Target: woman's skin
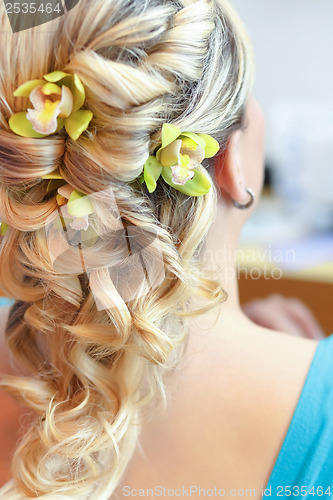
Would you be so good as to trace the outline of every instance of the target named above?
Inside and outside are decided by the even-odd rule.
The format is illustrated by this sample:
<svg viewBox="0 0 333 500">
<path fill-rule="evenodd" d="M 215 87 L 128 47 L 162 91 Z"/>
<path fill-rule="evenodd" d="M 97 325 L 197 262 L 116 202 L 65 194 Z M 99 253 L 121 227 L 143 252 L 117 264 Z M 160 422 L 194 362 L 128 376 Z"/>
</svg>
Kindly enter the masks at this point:
<svg viewBox="0 0 333 500">
<path fill-rule="evenodd" d="M 257 499 L 262 497 L 261 487 L 266 485 L 287 431 L 318 343 L 318 339 L 293 336 L 281 331 L 273 331 L 253 323 L 240 308 L 234 256 L 241 228 L 253 209 L 239 210 L 233 206 L 231 198 L 240 202 L 246 202 L 249 196 L 245 190 L 246 185 L 253 189 L 257 199 L 261 190 L 263 178 L 265 126 L 262 111 L 252 96 L 247 105 L 247 128 L 233 135 L 225 155 L 215 159 L 216 180 L 221 188 L 217 216 L 211 229 L 206 248 L 206 260 L 222 267 L 221 278 L 224 289 L 228 292 L 229 298 L 222 306 L 219 316 L 212 312 L 192 321 L 186 353 L 178 369 L 165 377 L 168 396 L 168 410 L 144 424 L 140 438 L 140 444 L 121 483 L 117 489 L 115 498 L 124 498 L 133 487 L 133 496 L 141 488 L 147 489 L 162 486 L 173 489 L 194 486 L 205 488 L 225 489 L 229 497 L 244 498 L 245 494 L 235 495 L 230 489 L 255 489 L 247 495 Z M 199 499 L 205 494 L 193 491 L 190 498 Z M 219 258 L 222 249 L 226 249 L 223 259 Z"/>
<path fill-rule="evenodd" d="M 253 209 L 241 210 L 234 207 L 231 199 L 246 203 L 249 197 L 245 189 L 246 184 L 256 192 L 256 200 L 260 193 L 263 179 L 265 122 L 259 106 L 252 97 L 248 101 L 245 130 L 234 133 L 224 156 L 215 158 L 216 180 L 220 188 L 217 216 L 212 226 L 205 250 L 205 261 L 221 267 L 221 281 L 229 297 L 221 308 L 219 316 L 214 312 L 192 320 L 187 348 L 184 357 L 176 370 L 166 375 L 165 380 L 169 407 L 164 415 L 151 412 L 151 420 L 143 424 L 139 446 L 113 498 L 127 497 L 132 488 L 131 496 L 139 495 L 139 488 L 149 489 L 159 486 L 172 489 L 192 486 L 230 490 L 234 488 L 252 489 L 251 498 L 261 498 L 261 489 L 267 482 L 295 409 L 321 333 L 314 328 L 303 335 L 309 338 L 289 335 L 284 331 L 276 331 L 260 326 L 249 319 L 240 308 L 234 256 L 241 228 Z M 0 328 L 4 329 L 9 308 L 3 308 Z M 4 354 L 0 372 L 11 371 Z M 14 428 L 18 420 L 17 408 L 13 406 Z M 198 499 L 205 495 L 191 491 L 191 499 Z M 15 438 L 6 447 L 14 449 Z M 260 323 L 260 306 L 255 319 Z M 228 494 L 236 499 L 244 495 Z M 280 318 L 284 308 L 280 306 Z"/>
</svg>

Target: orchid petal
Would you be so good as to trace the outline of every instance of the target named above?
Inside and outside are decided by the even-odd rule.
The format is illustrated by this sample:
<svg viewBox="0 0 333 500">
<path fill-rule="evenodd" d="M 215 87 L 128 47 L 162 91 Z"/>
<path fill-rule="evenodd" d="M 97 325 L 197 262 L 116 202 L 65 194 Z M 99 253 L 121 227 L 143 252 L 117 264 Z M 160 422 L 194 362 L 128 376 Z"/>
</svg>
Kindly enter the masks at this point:
<svg viewBox="0 0 333 500">
<path fill-rule="evenodd" d="M 190 162 L 190 157 L 188 155 L 184 155 L 180 154 L 180 161 L 181 159 L 180 164 L 181 166 L 186 168 L 186 166 L 187 168 Z"/>
<path fill-rule="evenodd" d="M 160 157 L 163 150 L 161 146 L 156 152 L 155 157 L 156 155 L 157 160 L 160 161 Z"/>
<path fill-rule="evenodd" d="M 56 196 L 56 201 L 59 206 L 63 206 L 67 204 L 67 198 L 66 198 L 58 193 Z"/>
<path fill-rule="evenodd" d="M 198 145 L 198 143 L 192 139 L 188 137 L 184 137 L 183 139 L 180 135 L 180 139 L 182 140 L 182 148 L 185 148 L 194 151 L 197 149 Z"/>
<path fill-rule="evenodd" d="M 77 74 L 74 74 L 72 88 L 71 88 L 73 96 L 73 112 L 75 112 L 79 110 L 83 105 L 85 100 L 85 90 L 83 85 L 80 79 Z"/>
<path fill-rule="evenodd" d="M 188 155 L 190 158 L 192 164 L 201 164 L 205 157 L 205 150 L 199 145 L 198 144 L 195 150 L 193 150 L 182 147 L 181 150 L 181 154 L 184 155 Z M 183 141 L 183 146 L 184 144 L 184 139 Z"/>
<path fill-rule="evenodd" d="M 162 171 L 162 166 L 159 161 L 154 157 L 156 156 L 149 156 L 149 157 L 145 163 L 144 168 L 144 180 L 150 193 L 156 190 L 156 182 L 160 176 Z"/>
<path fill-rule="evenodd" d="M 88 110 L 80 110 L 72 113 L 65 121 L 65 128 L 70 137 L 74 140 L 77 140 L 80 135 L 86 130 L 93 116 L 92 112 Z"/>
<path fill-rule="evenodd" d="M 67 208 L 70 215 L 74 217 L 83 217 L 84 215 L 88 215 L 94 212 L 94 209 L 90 200 L 88 196 L 74 189 L 68 200 Z"/>
<path fill-rule="evenodd" d="M 175 189 L 187 195 L 192 196 L 199 196 L 203 195 L 207 193 L 211 187 L 211 183 L 208 177 L 204 172 L 195 169 L 193 178 L 188 180 L 185 185 L 181 185 L 175 184 L 172 180 L 172 170 L 168 167 L 164 167 L 161 174 L 165 182 Z"/>
<path fill-rule="evenodd" d="M 59 168 L 57 168 L 49 173 L 42 176 L 41 178 L 44 179 L 60 179 L 64 180 L 64 179 L 61 174 L 59 170 Z"/>
<path fill-rule="evenodd" d="M 174 184 L 180 185 L 184 185 L 189 179 L 193 178 L 194 174 L 194 173 L 188 166 L 190 162 L 190 157 L 187 155 L 180 155 L 180 160 L 179 164 L 172 166 L 171 165 L 172 175 L 172 180 Z"/>
<path fill-rule="evenodd" d="M 205 147 L 204 145 L 205 153 L 205 158 L 208 158 L 212 157 L 219 151 L 220 147 L 219 143 L 211 136 L 207 134 L 198 134 L 201 138 L 205 140 Z"/>
<path fill-rule="evenodd" d="M 58 124 L 57 117 L 60 112 L 59 107 L 59 102 L 52 103 L 50 100 L 45 103 L 45 107 L 43 111 L 39 111 L 34 109 L 27 109 L 27 118 L 31 123 L 35 131 L 42 134 L 51 134 L 56 132 Z"/>
<path fill-rule="evenodd" d="M 60 115 L 58 116 L 66 118 L 69 117 L 73 110 L 73 96 L 69 88 L 63 85 L 61 91 L 61 100 L 59 106 L 60 111 Z"/>
<path fill-rule="evenodd" d="M 26 117 L 31 123 L 35 131 L 42 134 L 51 134 L 56 132 L 58 126 L 57 117 L 60 112 L 59 106 L 60 100 L 53 102 L 46 98 L 45 94 L 43 92 L 43 87 L 37 87 L 30 93 L 30 100 L 35 109 L 28 108 Z"/>
<path fill-rule="evenodd" d="M 200 137 L 200 134 L 198 134 L 191 132 L 182 132 L 180 138 L 185 137 L 190 138 L 204 149 L 206 144 L 204 139 Z"/>
<path fill-rule="evenodd" d="M 57 121 L 58 125 L 56 131 L 57 132 L 63 127 L 65 122 L 65 118 L 59 118 L 58 116 Z"/>
<path fill-rule="evenodd" d="M 46 83 L 41 89 L 44 95 L 47 96 L 53 94 L 61 95 L 61 88 L 57 85 L 53 83 Z"/>
<path fill-rule="evenodd" d="M 20 112 L 13 115 L 9 118 L 9 126 L 11 130 L 15 133 L 20 136 L 34 138 L 40 138 L 46 135 L 38 133 L 34 130 L 31 123 L 27 118 L 27 113 L 25 110 L 24 112 Z"/>
<path fill-rule="evenodd" d="M 67 199 L 69 199 L 73 191 L 75 190 L 70 184 L 66 183 L 66 184 L 58 188 L 58 193 L 63 196 Z"/>
<path fill-rule="evenodd" d="M 37 87 L 45 84 L 45 80 L 34 79 L 36 80 L 31 80 L 23 84 L 17 88 L 14 92 L 14 96 L 17 97 L 29 97 L 30 93 Z"/>
<path fill-rule="evenodd" d="M 43 111 L 45 106 L 45 100 L 46 98 L 42 90 L 42 86 L 39 86 L 34 89 L 31 93 L 29 97 L 30 100 L 36 111 Z"/>
<path fill-rule="evenodd" d="M 51 83 L 57 82 L 62 79 L 68 76 L 72 76 L 71 74 L 60 71 L 54 71 L 46 75 L 44 75 L 44 79 L 48 81 L 49 82 L 53 82 Z"/>
<path fill-rule="evenodd" d="M 161 151 L 159 160 L 162 165 L 166 167 L 169 167 L 180 162 L 181 161 L 180 154 L 180 150 L 182 145 L 182 141 L 180 140 L 174 140 L 174 141 L 164 148 Z"/>
<path fill-rule="evenodd" d="M 194 175 L 194 171 L 190 169 L 184 169 L 181 165 L 171 166 L 172 174 L 172 180 L 174 184 L 180 185 L 184 185 L 188 180 L 192 179 Z"/>
<path fill-rule="evenodd" d="M 166 147 L 175 140 L 176 140 L 181 133 L 180 129 L 176 126 L 172 124 L 164 123 L 162 127 L 162 148 Z"/>
<path fill-rule="evenodd" d="M 87 230 L 89 226 L 89 222 L 88 215 L 86 215 L 82 217 L 74 217 L 70 223 L 70 227 L 75 230 Z"/>
<path fill-rule="evenodd" d="M 9 226 L 8 225 L 8 224 L 3 221 L 2 221 L 0 225 L 0 234 L 1 236 L 5 236 L 5 235 L 7 231 Z"/>
<path fill-rule="evenodd" d="M 67 73 L 60 71 L 55 71 L 47 75 L 44 75 L 45 80 L 50 81 L 48 82 L 54 83 L 56 82 L 61 89 L 63 85 L 64 86 L 68 87 L 71 91 L 73 95 L 73 86 L 74 88 L 73 79 L 73 75 L 69 73 Z"/>
</svg>

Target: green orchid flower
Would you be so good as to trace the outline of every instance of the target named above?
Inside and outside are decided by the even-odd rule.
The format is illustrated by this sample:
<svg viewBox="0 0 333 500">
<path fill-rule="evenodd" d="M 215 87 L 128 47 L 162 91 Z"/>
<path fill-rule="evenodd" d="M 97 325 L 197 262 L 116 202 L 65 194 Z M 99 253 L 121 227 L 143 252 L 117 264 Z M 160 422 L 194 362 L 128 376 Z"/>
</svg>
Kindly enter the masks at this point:
<svg viewBox="0 0 333 500">
<path fill-rule="evenodd" d="M 158 180 L 160 176 L 171 186 L 175 189 L 191 196 L 200 196 L 207 193 L 212 185 L 203 171 L 198 169 L 203 159 L 212 157 L 219 151 L 219 143 L 211 136 L 207 134 L 198 134 L 191 132 L 182 132 L 176 125 L 165 123 L 162 127 L 162 143 L 155 155 L 150 155 L 144 166 L 143 175 L 143 179 L 147 186 L 149 192 L 155 191 Z"/>
<path fill-rule="evenodd" d="M 70 186 L 60 173 L 59 169 L 56 169 L 48 174 L 42 176 L 42 179 L 49 179 L 47 187 L 47 193 L 57 191 L 56 198 L 57 204 L 62 207 L 62 217 L 70 220 L 69 226 L 73 229 L 81 232 L 81 240 L 89 242 L 90 246 L 95 243 L 98 237 L 96 233 L 89 224 L 88 215 L 94 212 L 93 206 L 88 196 Z M 55 226 L 58 224 L 60 230 L 62 228 L 61 221 L 55 222 Z"/>
<path fill-rule="evenodd" d="M 0 235 L 4 237 L 7 232 L 9 226 L 8 225 L 8 224 L 3 221 L 0 220 L 1 224 L 0 222 Z"/>
<path fill-rule="evenodd" d="M 59 169 L 56 169 L 51 172 L 42 176 L 42 179 L 48 179 L 47 193 L 57 191 L 56 198 L 57 204 L 62 207 L 62 217 L 70 220 L 69 226 L 73 229 L 81 232 L 81 241 L 87 244 L 85 246 L 91 246 L 98 240 L 98 235 L 89 224 L 88 215 L 95 211 L 91 202 L 88 196 L 70 186 L 60 173 Z M 0 235 L 4 236 L 8 229 L 9 225 L 0 219 Z M 62 224 L 60 219 L 54 222 L 55 228 L 62 229 Z"/>
<path fill-rule="evenodd" d="M 14 97 L 28 97 L 33 107 L 27 109 L 27 111 L 17 113 L 11 116 L 9 120 L 9 128 L 18 135 L 25 137 L 42 138 L 59 131 L 64 125 L 68 134 L 73 140 L 77 140 L 80 136 L 87 128 L 93 116 L 92 111 L 79 109 L 83 106 L 85 99 L 85 89 L 79 77 L 75 74 L 71 74 L 60 71 L 55 71 L 44 76 L 44 80 L 31 80 L 23 84 L 15 90 Z"/>
</svg>

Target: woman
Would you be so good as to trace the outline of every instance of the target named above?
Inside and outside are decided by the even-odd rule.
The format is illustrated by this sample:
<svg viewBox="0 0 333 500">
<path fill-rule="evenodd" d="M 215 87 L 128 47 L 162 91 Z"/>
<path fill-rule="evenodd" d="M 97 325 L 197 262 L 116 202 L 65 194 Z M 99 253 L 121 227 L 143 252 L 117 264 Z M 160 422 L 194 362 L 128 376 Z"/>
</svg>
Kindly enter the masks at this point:
<svg viewBox="0 0 333 500">
<path fill-rule="evenodd" d="M 280 496 L 278 486 L 301 486 L 299 480 L 324 481 L 320 459 L 321 441 L 316 441 L 316 429 L 300 428 L 301 421 L 320 426 L 320 420 L 309 420 L 305 405 L 315 378 L 329 376 L 332 339 L 306 339 L 263 328 L 248 320 L 239 307 L 233 256 L 240 230 L 252 209 L 262 186 L 264 129 L 263 115 L 251 94 L 253 70 L 249 41 L 237 16 L 225 0 L 134 1 L 81 0 L 77 8 L 53 22 L 50 32 L 38 27 L 25 33 L 3 36 L 1 67 L 1 178 L 0 215 L 7 225 L 1 244 L 0 283 L 7 296 L 16 299 L 4 328 L 9 346 L 26 378 L 5 375 L 1 385 L 20 399 L 34 413 L 14 456 L 12 472 L 13 478 L 1 491 L 1 498 L 116 498 L 128 496 L 224 496 L 263 496 L 263 487 L 271 486 L 271 497 Z M 78 138 L 71 127 L 41 130 L 27 137 L 10 117 L 20 112 L 36 127 L 49 124 L 32 119 L 31 104 L 13 95 L 16 88 L 34 79 L 43 96 L 59 91 L 49 84 L 57 70 L 79 77 L 83 85 L 69 86 L 75 98 L 85 92 L 84 111 L 94 115 Z M 74 189 L 78 199 L 81 193 L 90 195 L 96 204 L 88 216 L 95 234 L 81 253 L 81 262 L 72 248 L 64 255 L 62 239 L 45 230 L 59 207 L 67 206 Z M 206 167 L 187 163 L 202 143 L 196 135 L 172 136 L 179 147 L 177 164 L 163 165 L 164 132 L 175 128 L 195 134 L 207 134 L 219 141 L 219 155 L 209 154 Z M 147 253 L 144 278 L 136 280 L 139 267 L 126 267 L 132 274 L 120 274 L 127 257 L 116 247 L 124 242 L 134 243 Z M 140 287 L 151 270 L 157 281 L 143 291 Z M 296 448 L 300 462 L 284 473 Z M 139 293 L 126 300 L 125 285 Z M 113 271 L 117 259 L 116 276 L 105 273 L 106 262 Z M 8 22 L 1 6 L 2 26 Z M 53 108 L 61 104 L 60 98 L 48 105 Z M 298 401 L 303 401 L 298 414 L 294 414 Z M 47 179 L 61 183 L 58 190 Z M 313 412 L 322 401 L 313 401 Z M 204 145 L 215 143 L 206 137 Z M 322 376 L 315 370 L 322 364 Z M 320 392 L 323 380 L 316 380 Z"/>
</svg>

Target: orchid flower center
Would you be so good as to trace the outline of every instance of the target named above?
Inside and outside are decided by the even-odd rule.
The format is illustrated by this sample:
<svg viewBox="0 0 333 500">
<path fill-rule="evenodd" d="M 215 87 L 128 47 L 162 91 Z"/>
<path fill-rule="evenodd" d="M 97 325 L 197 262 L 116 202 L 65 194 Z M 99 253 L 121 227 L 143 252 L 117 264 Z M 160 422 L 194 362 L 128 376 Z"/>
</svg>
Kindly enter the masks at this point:
<svg viewBox="0 0 333 500">
<path fill-rule="evenodd" d="M 58 126 L 57 117 L 67 117 L 71 114 L 73 107 L 73 96 L 69 88 L 63 85 L 62 88 L 52 83 L 48 83 L 43 86 L 36 87 L 30 94 L 29 98 L 34 108 L 27 111 L 27 117 L 36 132 L 44 134 L 50 134 L 55 132 Z"/>
</svg>

